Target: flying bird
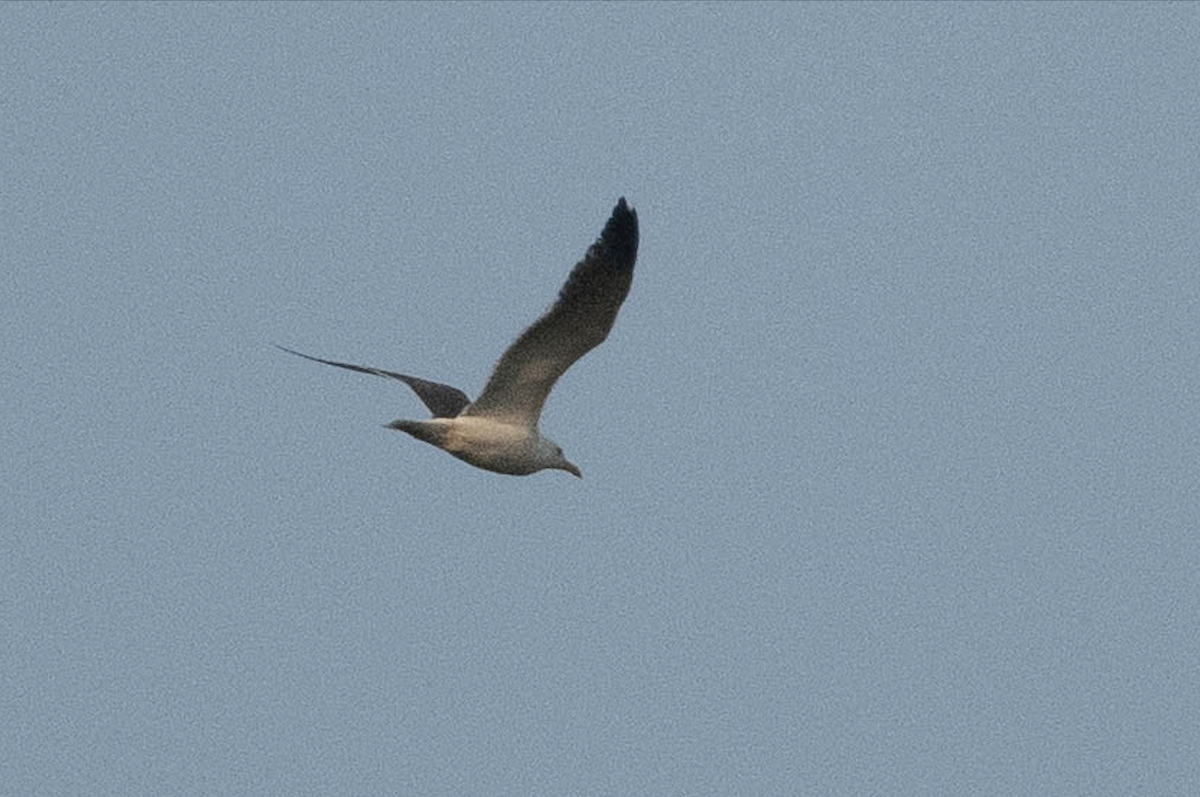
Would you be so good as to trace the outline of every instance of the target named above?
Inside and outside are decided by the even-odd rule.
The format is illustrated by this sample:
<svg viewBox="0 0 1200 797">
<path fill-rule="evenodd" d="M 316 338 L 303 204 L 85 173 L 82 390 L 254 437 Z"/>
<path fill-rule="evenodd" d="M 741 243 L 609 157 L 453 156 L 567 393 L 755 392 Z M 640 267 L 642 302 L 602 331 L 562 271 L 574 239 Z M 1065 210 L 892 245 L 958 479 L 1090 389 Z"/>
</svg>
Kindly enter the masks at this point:
<svg viewBox="0 0 1200 797">
<path fill-rule="evenodd" d="M 286 352 L 327 365 L 398 380 L 409 386 L 433 415 L 429 420 L 397 420 L 385 425 L 433 445 L 474 466 L 503 474 L 526 475 L 545 469 L 561 469 L 581 478 L 581 471 L 564 457 L 561 447 L 537 429 L 543 403 L 558 378 L 578 359 L 604 341 L 630 288 L 639 238 L 637 214 L 620 198 L 602 232 L 570 274 L 553 305 L 512 343 L 499 359 L 481 394 L 473 403 L 464 392 L 450 386 L 391 371 L 323 359 L 280 346 Z"/>
</svg>

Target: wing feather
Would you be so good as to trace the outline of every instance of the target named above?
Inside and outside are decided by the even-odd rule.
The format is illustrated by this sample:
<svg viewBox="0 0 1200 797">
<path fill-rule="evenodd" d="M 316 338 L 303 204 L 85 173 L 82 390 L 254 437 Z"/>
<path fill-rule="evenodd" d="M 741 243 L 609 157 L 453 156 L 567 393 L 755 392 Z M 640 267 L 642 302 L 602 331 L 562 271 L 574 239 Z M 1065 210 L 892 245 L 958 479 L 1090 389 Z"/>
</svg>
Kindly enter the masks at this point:
<svg viewBox="0 0 1200 797">
<path fill-rule="evenodd" d="M 434 417 L 456 417 L 470 402 L 469 397 L 461 391 L 451 386 L 426 380 L 395 372 L 323 359 L 304 354 L 275 344 L 277 348 L 297 356 L 316 362 L 362 373 L 395 379 L 407 384 L 427 407 Z"/>
<path fill-rule="evenodd" d="M 600 236 L 572 271 L 552 307 L 521 334 L 500 358 L 479 398 L 464 411 L 463 415 L 486 416 L 535 427 L 546 397 L 558 378 L 577 360 L 605 339 L 630 288 L 638 245 L 638 216 L 621 197 Z"/>
</svg>

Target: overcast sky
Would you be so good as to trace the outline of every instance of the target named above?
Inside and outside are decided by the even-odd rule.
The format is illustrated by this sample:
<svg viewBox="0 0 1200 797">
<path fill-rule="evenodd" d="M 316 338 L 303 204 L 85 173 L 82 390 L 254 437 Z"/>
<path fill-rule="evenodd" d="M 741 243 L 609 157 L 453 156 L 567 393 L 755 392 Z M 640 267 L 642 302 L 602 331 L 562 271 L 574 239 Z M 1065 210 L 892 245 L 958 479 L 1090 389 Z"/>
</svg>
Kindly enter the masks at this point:
<svg viewBox="0 0 1200 797">
<path fill-rule="evenodd" d="M 1200 789 L 1200 401 L 1200 4 L 536 4 L 2 3 L 0 18 L 0 793 L 16 795 L 1195 795 Z M 632 290 L 609 339 L 558 382 L 541 423 L 583 472 L 510 477 L 477 470 L 382 424 L 425 412 L 404 385 L 307 363 L 270 344 L 446 381 L 476 396 L 497 356 L 549 303 L 622 195 L 639 211 L 642 241 Z"/>
</svg>

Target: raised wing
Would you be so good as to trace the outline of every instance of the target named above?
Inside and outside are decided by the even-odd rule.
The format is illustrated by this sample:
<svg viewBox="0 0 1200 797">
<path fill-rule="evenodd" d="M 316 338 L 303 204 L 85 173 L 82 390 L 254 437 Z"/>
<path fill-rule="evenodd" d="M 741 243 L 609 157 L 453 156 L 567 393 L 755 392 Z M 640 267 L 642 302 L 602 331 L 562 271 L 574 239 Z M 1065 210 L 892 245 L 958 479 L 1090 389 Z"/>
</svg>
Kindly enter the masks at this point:
<svg viewBox="0 0 1200 797">
<path fill-rule="evenodd" d="M 630 288 L 638 245 L 638 224 L 636 212 L 629 208 L 622 196 L 615 207 L 598 240 L 589 247 L 583 260 L 574 267 L 553 306 L 540 318 L 523 332 L 501 357 L 479 398 L 464 411 L 463 415 L 485 416 L 532 427 L 536 424 L 545 399 L 556 381 L 573 363 L 605 339 Z"/>
<path fill-rule="evenodd" d="M 470 402 L 468 396 L 454 387 L 386 370 L 327 360 L 301 353 L 276 344 L 277 348 L 297 356 L 316 362 L 349 370 L 398 380 L 408 385 L 428 408 L 434 417 L 456 417 Z"/>
</svg>

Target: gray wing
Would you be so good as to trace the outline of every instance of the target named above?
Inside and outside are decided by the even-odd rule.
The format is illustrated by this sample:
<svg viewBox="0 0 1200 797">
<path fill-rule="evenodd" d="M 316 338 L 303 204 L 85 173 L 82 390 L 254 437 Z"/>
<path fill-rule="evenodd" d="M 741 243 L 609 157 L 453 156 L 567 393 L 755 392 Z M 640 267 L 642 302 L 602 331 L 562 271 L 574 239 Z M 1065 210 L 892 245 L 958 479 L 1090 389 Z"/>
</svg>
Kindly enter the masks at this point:
<svg viewBox="0 0 1200 797">
<path fill-rule="evenodd" d="M 605 339 L 630 288 L 637 251 L 639 234 L 637 216 L 621 197 L 598 240 L 589 247 L 583 260 L 574 267 L 553 306 L 540 318 L 523 332 L 501 357 L 479 398 L 464 411 L 463 415 L 486 416 L 531 426 L 536 424 L 545 399 L 557 379 L 577 360 Z"/>
<path fill-rule="evenodd" d="M 433 417 L 456 417 L 470 402 L 468 396 L 454 387 L 386 370 L 327 360 L 315 357 L 274 344 L 277 348 L 297 356 L 316 362 L 358 372 L 399 380 L 410 387 L 431 412 Z"/>
</svg>

